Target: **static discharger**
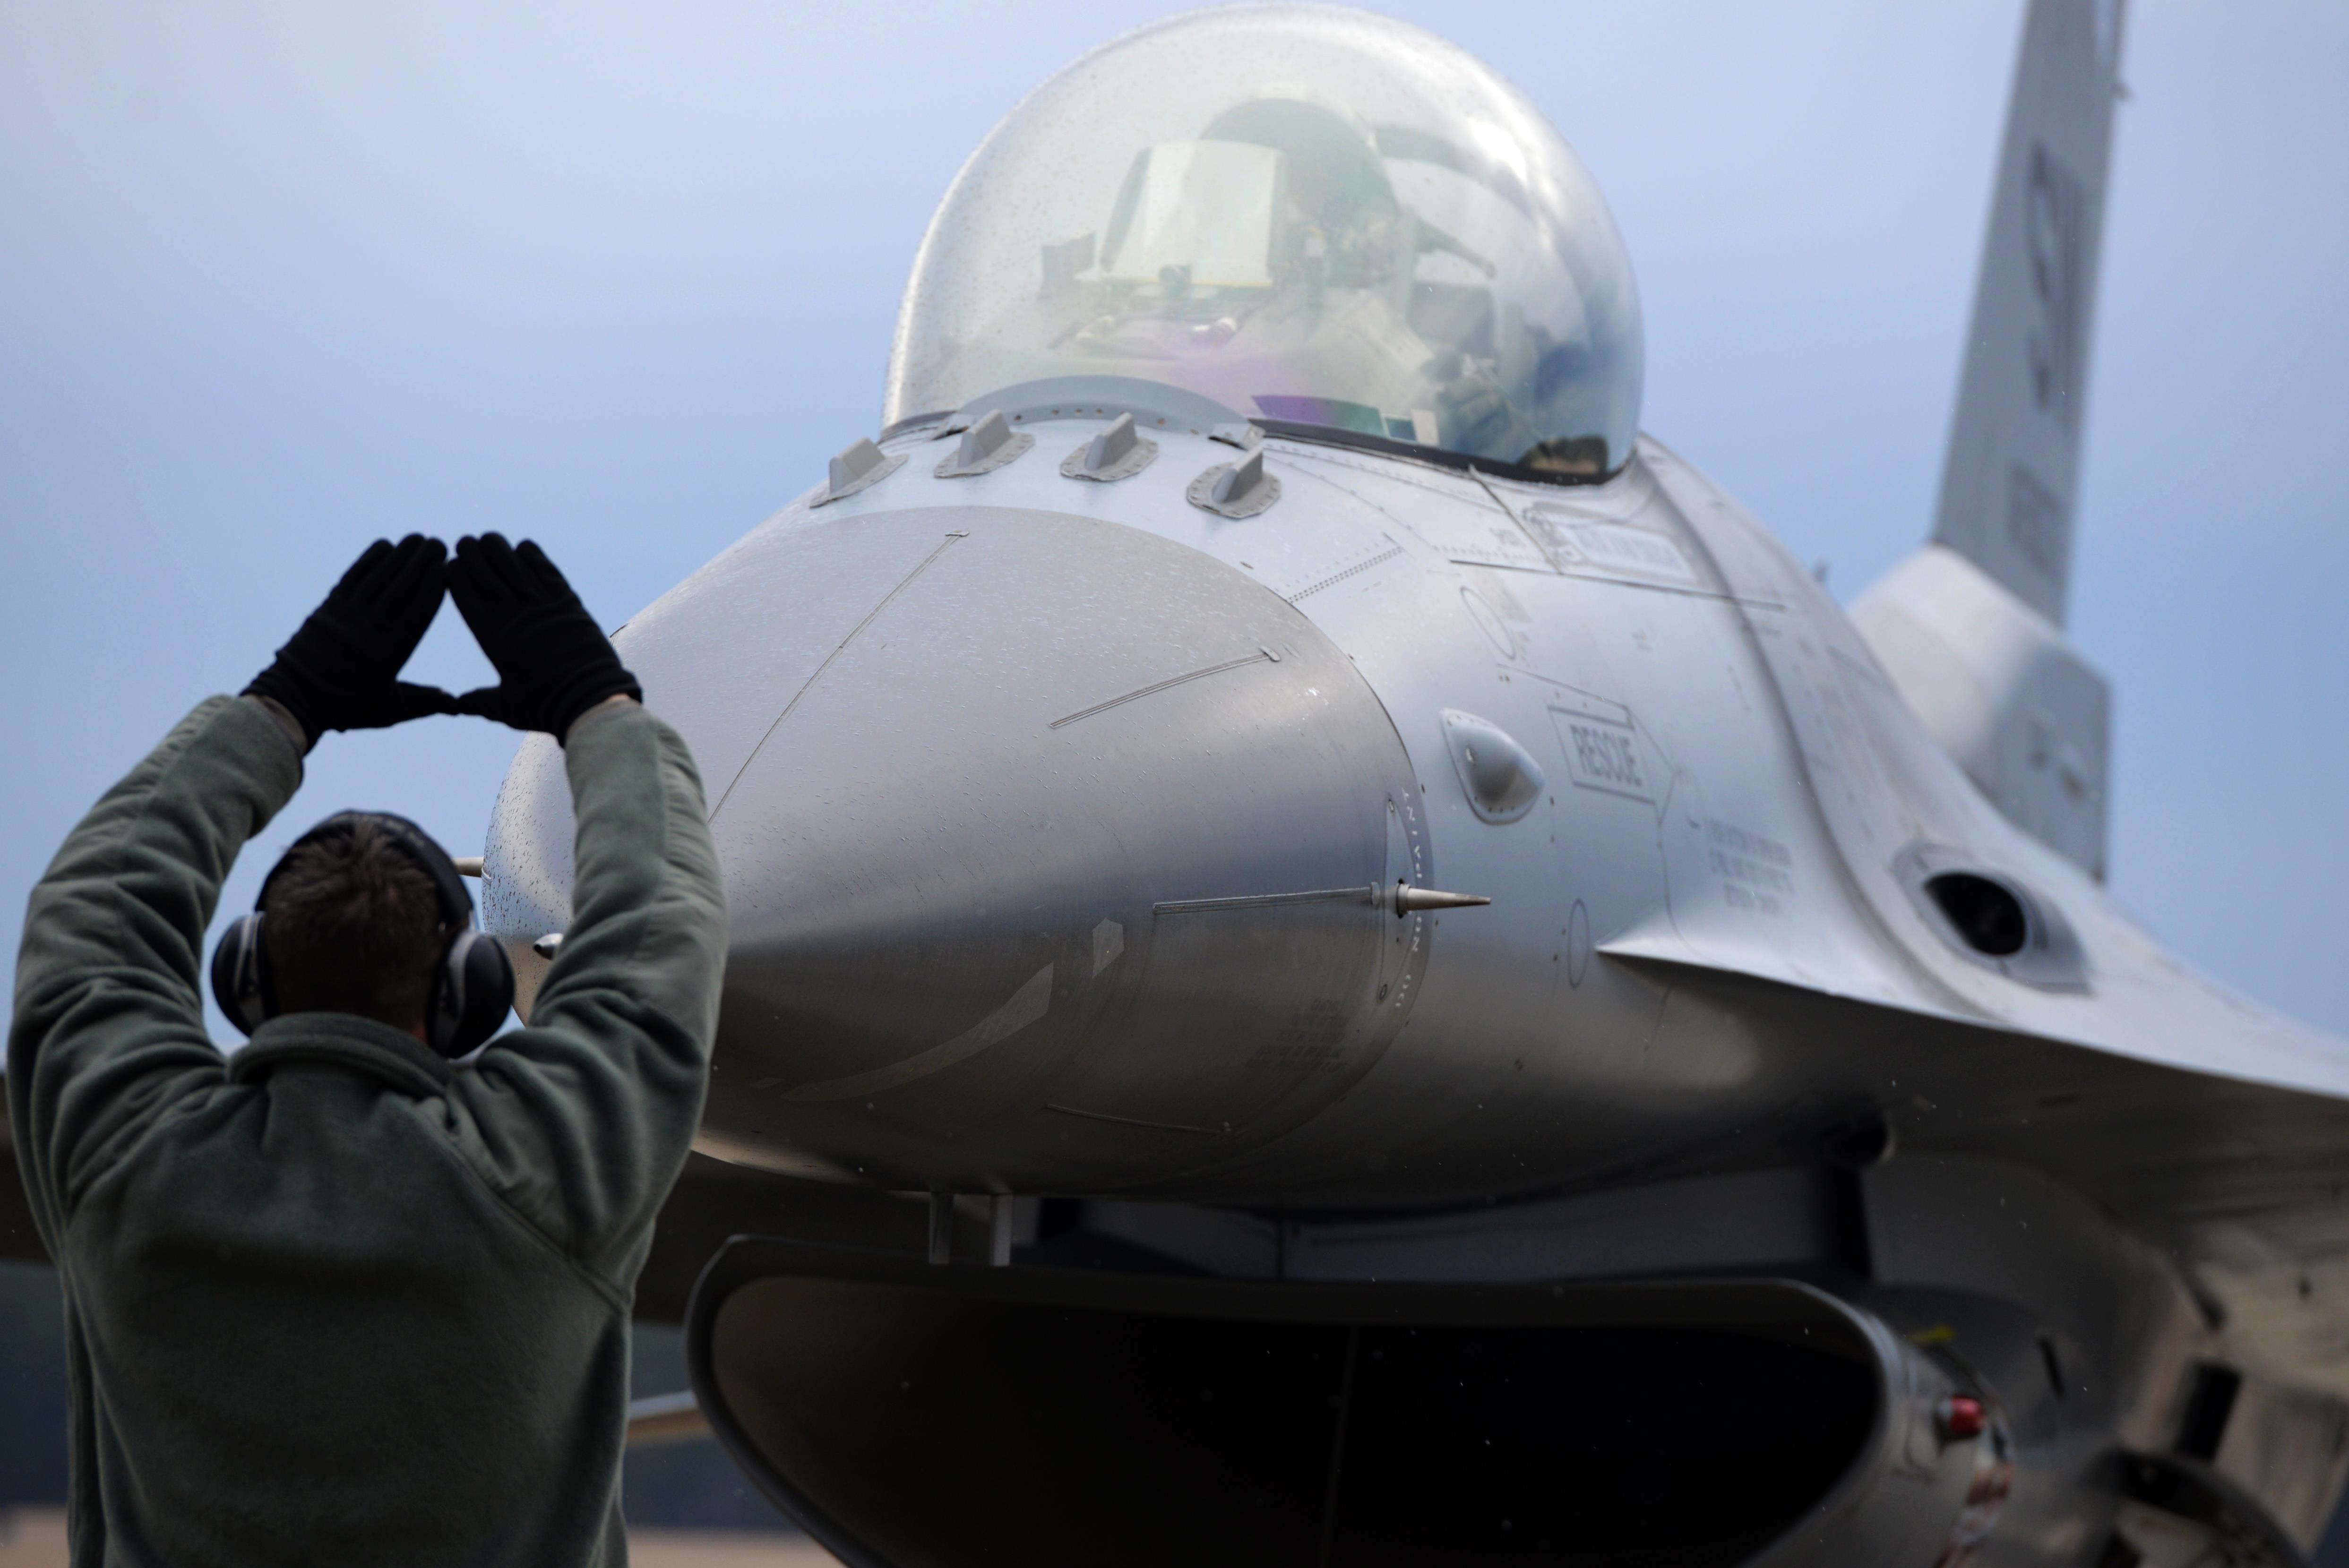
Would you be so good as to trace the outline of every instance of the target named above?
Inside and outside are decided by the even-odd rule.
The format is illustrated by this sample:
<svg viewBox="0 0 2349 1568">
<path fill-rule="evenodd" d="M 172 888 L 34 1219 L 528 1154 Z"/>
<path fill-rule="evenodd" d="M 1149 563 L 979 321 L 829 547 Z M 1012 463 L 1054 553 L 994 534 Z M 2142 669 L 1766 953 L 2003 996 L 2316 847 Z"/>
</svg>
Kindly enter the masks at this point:
<svg viewBox="0 0 2349 1568">
<path fill-rule="evenodd" d="M 1065 477 L 1101 482 L 1114 482 L 1139 473 L 1154 460 L 1158 449 L 1156 443 L 1140 435 L 1131 412 L 1122 414 L 1086 445 L 1069 455 L 1061 467 Z"/>
<path fill-rule="evenodd" d="M 1024 454 L 1035 443 L 1032 434 L 1013 431 L 1001 409 L 995 409 L 962 432 L 957 449 L 938 464 L 934 473 L 940 479 L 973 477 L 1002 468 Z"/>
</svg>

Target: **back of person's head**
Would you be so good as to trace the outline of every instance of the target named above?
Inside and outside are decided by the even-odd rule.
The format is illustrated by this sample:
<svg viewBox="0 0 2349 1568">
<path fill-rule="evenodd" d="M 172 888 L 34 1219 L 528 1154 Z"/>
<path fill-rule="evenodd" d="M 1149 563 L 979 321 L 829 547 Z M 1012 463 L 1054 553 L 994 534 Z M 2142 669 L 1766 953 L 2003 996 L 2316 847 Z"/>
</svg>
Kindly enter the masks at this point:
<svg viewBox="0 0 2349 1568">
<path fill-rule="evenodd" d="M 263 904 L 263 936 L 278 1013 L 328 1011 L 357 1014 L 405 1030 L 424 1025 L 440 955 L 447 939 L 434 879 L 387 827 L 363 816 L 353 816 L 295 846 L 270 877 Z"/>
</svg>

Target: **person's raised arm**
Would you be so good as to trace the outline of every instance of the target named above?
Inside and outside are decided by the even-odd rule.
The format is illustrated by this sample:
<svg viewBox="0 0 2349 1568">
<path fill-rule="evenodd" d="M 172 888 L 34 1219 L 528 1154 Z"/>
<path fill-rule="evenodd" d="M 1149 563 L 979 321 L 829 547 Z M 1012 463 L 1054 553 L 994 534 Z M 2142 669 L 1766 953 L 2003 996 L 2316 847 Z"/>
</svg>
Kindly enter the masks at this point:
<svg viewBox="0 0 2349 1568">
<path fill-rule="evenodd" d="M 726 947 L 727 915 L 699 779 L 682 739 L 640 705 L 641 690 L 562 575 L 533 542 L 512 546 L 495 534 L 459 542 L 450 591 L 502 683 L 459 697 L 460 708 L 556 737 L 564 746 L 577 824 L 572 920 L 524 1029 L 497 1039 L 454 1089 L 471 1109 L 490 1181 L 533 1223 L 589 1266 L 625 1285 L 653 1219 L 682 1164 L 699 1119 Z"/>
<path fill-rule="evenodd" d="M 450 695 L 396 679 L 436 612 L 445 589 L 445 547 L 413 535 L 397 546 L 379 541 L 367 551 L 240 698 L 208 698 L 103 799 L 71 833 L 30 897 L 20 951 L 5 1076 L 19 1168 L 44 1235 L 51 1246 L 85 1178 L 123 1150 L 181 1088 L 218 1078 L 222 1059 L 204 1032 L 201 988 L 202 938 L 236 853 L 283 806 L 301 781 L 303 755 L 324 729 L 378 727 L 454 707 Z"/>
</svg>

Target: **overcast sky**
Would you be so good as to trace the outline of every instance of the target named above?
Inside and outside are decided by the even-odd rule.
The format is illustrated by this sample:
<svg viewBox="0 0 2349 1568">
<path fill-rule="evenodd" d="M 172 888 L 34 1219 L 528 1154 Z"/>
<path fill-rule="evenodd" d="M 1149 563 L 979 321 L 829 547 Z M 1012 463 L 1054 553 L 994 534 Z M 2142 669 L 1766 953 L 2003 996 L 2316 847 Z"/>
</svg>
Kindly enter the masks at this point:
<svg viewBox="0 0 2349 1568">
<path fill-rule="evenodd" d="M 890 326 L 916 241 L 959 161 L 1022 93 L 1082 50 L 1164 9 L 1156 5 L 339 5 L 9 0 L 0 14 L 0 620 L 14 744 L 0 779 L 0 936 L 13 946 L 25 892 L 75 818 L 198 697 L 243 686 L 371 537 L 499 529 L 543 541 L 605 624 L 616 624 L 818 477 L 825 456 L 874 428 Z M 2112 881 L 2120 896 L 2193 962 L 2292 1012 L 2349 1031 L 2341 891 L 2349 884 L 2349 688 L 2339 647 L 2349 570 L 2349 5 L 2134 0 L 2111 200 L 2074 595 L 2073 634 L 2118 691 Z M 1544 108 L 1590 164 L 1624 231 L 1644 294 L 1650 357 L 1645 426 L 1737 492 L 1847 599 L 1926 532 L 2019 20 L 2020 1 L 1387 6 L 1494 61 Z M 417 815 L 457 852 L 475 851 L 514 738 L 471 720 L 322 744 L 304 794 L 238 870 L 224 907 L 240 910 L 282 843 L 337 805 L 379 805 Z M 488 676 L 450 610 L 411 668 L 453 687 Z"/>
</svg>

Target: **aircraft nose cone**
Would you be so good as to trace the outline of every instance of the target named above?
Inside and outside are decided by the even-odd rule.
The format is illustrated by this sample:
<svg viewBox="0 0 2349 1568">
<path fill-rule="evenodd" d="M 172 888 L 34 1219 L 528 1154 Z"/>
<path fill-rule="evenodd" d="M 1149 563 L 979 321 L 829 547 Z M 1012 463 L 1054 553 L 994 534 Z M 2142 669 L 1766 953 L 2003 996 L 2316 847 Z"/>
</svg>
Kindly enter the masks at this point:
<svg viewBox="0 0 2349 1568">
<path fill-rule="evenodd" d="M 735 923 L 703 1146 L 731 1159 L 787 1168 L 812 1163 L 895 1184 L 972 1191 L 1142 1185 L 1232 1161 L 1321 1109 L 1366 1070 L 1402 1021 L 1426 931 L 1378 902 L 1381 891 L 1430 874 L 1410 768 L 1387 714 L 1344 655 L 1296 609 L 1236 569 L 1180 543 L 1117 525 L 1042 511 L 921 509 L 768 530 L 680 587 L 621 639 L 654 707 L 679 725 L 703 769 Z"/>
<path fill-rule="evenodd" d="M 774 718 L 734 779 L 713 781 L 714 827 L 736 913 L 711 1129 L 754 1145 L 777 1135 L 839 1164 L 930 1183 L 1028 1185 L 1133 1179 L 1211 1162 L 1296 1123 L 1341 1089 L 1373 1044 L 1380 944 L 1395 920 L 1371 903 L 1388 875 L 1390 798 L 1409 806 L 1408 770 L 1391 724 L 1350 665 L 1299 613 L 1241 573 L 1194 550 L 1123 527 L 1051 514 L 955 511 L 894 514 L 809 531 L 776 566 L 807 587 L 832 577 L 831 562 L 885 554 L 903 570 L 796 690 L 763 694 Z"/>
</svg>

